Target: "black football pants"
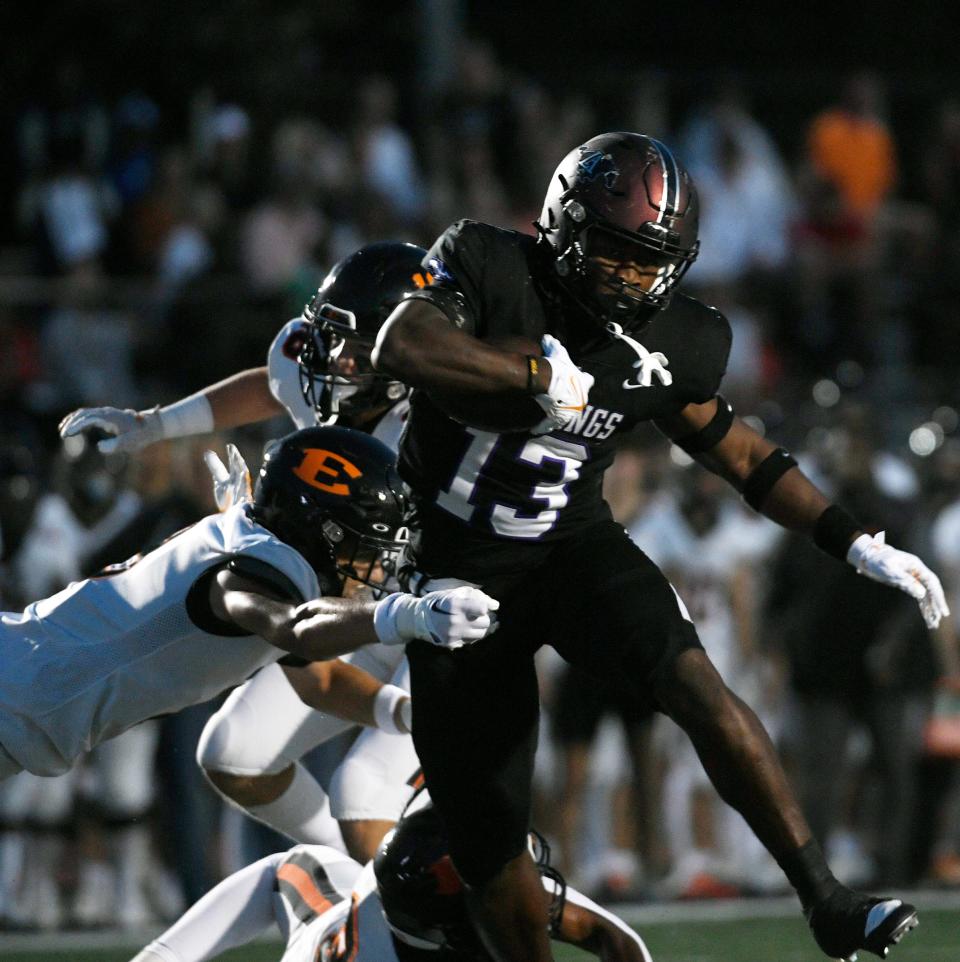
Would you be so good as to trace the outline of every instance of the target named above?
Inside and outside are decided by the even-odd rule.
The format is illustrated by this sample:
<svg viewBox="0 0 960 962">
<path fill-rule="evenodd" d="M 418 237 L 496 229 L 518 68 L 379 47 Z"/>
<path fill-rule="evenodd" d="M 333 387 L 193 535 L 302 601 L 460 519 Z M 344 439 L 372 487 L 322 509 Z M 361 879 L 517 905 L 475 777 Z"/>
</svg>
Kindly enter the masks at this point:
<svg viewBox="0 0 960 962">
<path fill-rule="evenodd" d="M 700 646 L 693 624 L 686 619 L 674 590 L 653 562 L 629 539 L 621 526 L 606 520 L 555 545 L 539 563 L 521 576 L 491 577 L 480 585 L 501 602 L 498 632 L 476 644 L 453 652 L 419 641 L 407 647 L 412 676 L 413 737 L 431 795 L 448 829 L 453 861 L 468 884 L 483 884 L 524 849 L 529 824 L 532 771 L 539 719 L 538 689 L 533 657 L 540 644 L 552 644 L 565 659 L 638 699 L 649 700 L 651 686 L 658 673 L 683 650 Z"/>
</svg>

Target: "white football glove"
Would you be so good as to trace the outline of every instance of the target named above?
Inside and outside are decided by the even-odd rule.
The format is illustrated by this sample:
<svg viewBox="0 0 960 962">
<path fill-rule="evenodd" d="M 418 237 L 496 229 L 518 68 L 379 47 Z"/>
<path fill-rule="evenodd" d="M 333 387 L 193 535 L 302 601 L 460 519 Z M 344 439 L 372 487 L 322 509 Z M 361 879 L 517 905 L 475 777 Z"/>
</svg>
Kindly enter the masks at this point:
<svg viewBox="0 0 960 962">
<path fill-rule="evenodd" d="M 884 584 L 892 586 L 904 591 L 918 601 L 921 613 L 928 628 L 936 628 L 943 617 L 950 614 L 941 584 L 937 576 L 915 555 L 896 549 L 885 543 L 885 532 L 880 532 L 875 536 L 864 534 L 858 537 L 849 548 L 846 559 L 859 573 Z"/>
<path fill-rule="evenodd" d="M 594 377 L 575 365 L 562 343 L 551 335 L 544 335 L 541 341 L 544 356 L 549 360 L 551 367 L 551 379 L 547 393 L 536 395 L 535 399 L 547 415 L 533 430 L 533 434 L 543 434 L 555 429 L 564 429 L 580 416 L 586 405 L 589 392 L 594 383 Z"/>
<path fill-rule="evenodd" d="M 252 500 L 252 486 L 250 473 L 244 459 L 235 445 L 226 444 L 229 469 L 225 466 L 219 456 L 211 450 L 204 451 L 204 460 L 213 479 L 213 493 L 218 509 L 222 512 L 241 502 Z"/>
<path fill-rule="evenodd" d="M 430 592 L 419 598 L 407 593 L 394 593 L 381 600 L 375 609 L 374 627 L 381 642 L 388 645 L 405 643 L 415 639 L 424 640 L 449 649 L 456 649 L 475 642 L 494 632 L 498 626 L 495 613 L 500 603 L 477 588 L 461 586 L 460 587 Z"/>
<path fill-rule="evenodd" d="M 62 439 L 96 428 L 113 436 L 99 441 L 97 447 L 103 454 L 137 451 L 163 439 L 163 426 L 158 408 L 140 412 L 129 409 L 120 409 L 112 407 L 97 407 L 93 408 L 81 408 L 69 414 L 61 421 L 58 430 Z"/>
</svg>

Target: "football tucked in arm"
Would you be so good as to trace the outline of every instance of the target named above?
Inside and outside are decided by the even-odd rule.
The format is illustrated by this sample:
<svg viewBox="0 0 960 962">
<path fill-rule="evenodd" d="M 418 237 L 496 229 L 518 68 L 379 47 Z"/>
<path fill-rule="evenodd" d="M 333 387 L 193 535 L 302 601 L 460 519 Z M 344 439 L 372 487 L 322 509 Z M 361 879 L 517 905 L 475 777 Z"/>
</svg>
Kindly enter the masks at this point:
<svg viewBox="0 0 960 962">
<path fill-rule="evenodd" d="M 445 392 L 430 391 L 429 395 L 434 404 L 452 418 L 469 426 L 497 433 L 519 432 L 531 429 L 543 420 L 544 412 L 533 396 L 522 391 L 509 395 L 458 394 Z M 521 336 L 510 336 L 484 340 L 488 345 L 542 359 L 542 349 L 538 342 Z"/>
</svg>

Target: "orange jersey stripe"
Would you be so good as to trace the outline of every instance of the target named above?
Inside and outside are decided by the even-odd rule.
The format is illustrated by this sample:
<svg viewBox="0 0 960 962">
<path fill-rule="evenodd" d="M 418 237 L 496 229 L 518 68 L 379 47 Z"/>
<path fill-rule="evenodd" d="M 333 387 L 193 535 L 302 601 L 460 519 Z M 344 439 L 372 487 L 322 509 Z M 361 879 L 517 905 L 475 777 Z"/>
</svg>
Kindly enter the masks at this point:
<svg viewBox="0 0 960 962">
<path fill-rule="evenodd" d="M 309 873 L 299 866 L 288 862 L 280 866 L 276 874 L 278 880 L 284 881 L 291 885 L 309 907 L 318 915 L 332 907 L 332 903 L 320 892 L 314 880 Z"/>
</svg>

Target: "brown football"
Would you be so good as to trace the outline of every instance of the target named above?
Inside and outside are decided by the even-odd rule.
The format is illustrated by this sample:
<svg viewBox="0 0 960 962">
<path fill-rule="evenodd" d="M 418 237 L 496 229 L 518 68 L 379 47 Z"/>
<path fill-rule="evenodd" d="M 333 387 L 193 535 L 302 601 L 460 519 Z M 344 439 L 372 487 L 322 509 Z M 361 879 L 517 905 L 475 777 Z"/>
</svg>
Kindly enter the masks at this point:
<svg viewBox="0 0 960 962">
<path fill-rule="evenodd" d="M 436 405 L 457 421 L 479 429 L 499 433 L 515 432 L 529 430 L 544 419 L 544 411 L 531 395 L 520 395 L 508 398 L 469 394 L 458 394 L 430 392 L 430 396 Z M 540 357 L 543 352 L 538 342 L 524 336 L 504 336 L 484 340 L 487 344 L 509 351 Z"/>
</svg>

